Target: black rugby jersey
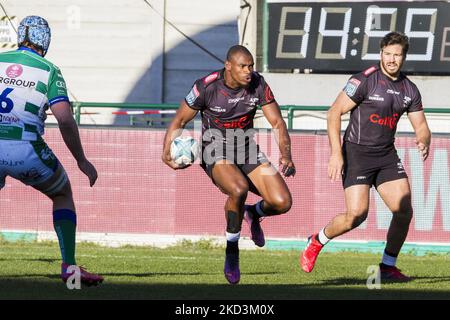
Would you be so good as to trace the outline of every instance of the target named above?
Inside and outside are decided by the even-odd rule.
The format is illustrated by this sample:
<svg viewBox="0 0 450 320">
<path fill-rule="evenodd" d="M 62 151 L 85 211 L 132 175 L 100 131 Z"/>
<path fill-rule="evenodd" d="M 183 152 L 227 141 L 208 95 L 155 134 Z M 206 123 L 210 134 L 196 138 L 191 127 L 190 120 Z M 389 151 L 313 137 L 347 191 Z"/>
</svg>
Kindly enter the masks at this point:
<svg viewBox="0 0 450 320">
<path fill-rule="evenodd" d="M 202 123 L 202 130 L 205 138 L 205 131 L 217 129 L 223 137 L 223 142 L 227 144 L 226 131 L 230 129 L 234 130 L 241 129 L 245 132 L 249 129 L 253 128 L 253 120 L 258 107 L 269 104 L 275 101 L 272 91 L 261 75 L 257 72 L 253 72 L 251 81 L 247 88 L 242 88 L 232 89 L 225 85 L 224 72 L 223 68 L 195 81 L 193 87 L 185 98 L 187 105 L 192 109 L 201 111 Z"/>
<path fill-rule="evenodd" d="M 362 145 L 381 147 L 387 147 L 393 145 L 398 121 L 404 112 L 413 112 L 423 110 L 420 93 L 415 84 L 408 79 L 403 73 L 400 73 L 398 79 L 394 81 L 385 75 L 378 65 L 370 67 L 366 70 L 351 77 L 347 83 L 343 90 L 357 105 L 351 112 L 350 120 L 344 136 L 344 141 Z"/>
</svg>

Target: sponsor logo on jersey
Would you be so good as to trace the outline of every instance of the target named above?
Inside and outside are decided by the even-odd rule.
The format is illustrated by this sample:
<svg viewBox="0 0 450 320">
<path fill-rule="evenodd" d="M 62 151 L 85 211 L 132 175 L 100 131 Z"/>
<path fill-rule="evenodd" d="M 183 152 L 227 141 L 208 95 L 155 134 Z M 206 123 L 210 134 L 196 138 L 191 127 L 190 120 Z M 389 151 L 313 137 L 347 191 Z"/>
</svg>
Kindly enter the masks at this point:
<svg viewBox="0 0 450 320">
<path fill-rule="evenodd" d="M 56 85 L 57 87 L 66 89 L 66 86 L 64 81 L 56 81 Z"/>
<path fill-rule="evenodd" d="M 243 129 L 249 125 L 251 121 L 250 116 L 246 115 L 237 120 L 225 121 L 220 121 L 218 118 L 214 119 L 214 123 L 216 124 L 218 128 L 222 129 L 236 129 L 238 128 Z"/>
<path fill-rule="evenodd" d="M 18 123 L 19 121 L 19 119 L 17 117 L 9 115 L 0 114 L 0 122 L 5 123 Z"/>
<path fill-rule="evenodd" d="M 359 180 L 363 180 L 367 179 L 366 176 L 357 176 L 357 178 L 355 179 Z"/>
<path fill-rule="evenodd" d="M 55 159 L 55 155 L 53 153 L 50 148 L 46 147 L 42 149 L 40 155 L 43 160 L 47 160 L 51 159 L 53 160 Z"/>
<path fill-rule="evenodd" d="M 2 83 L 6 85 L 10 85 L 18 87 L 34 87 L 36 83 L 32 81 L 28 81 L 24 80 L 11 78 L 5 77 L 0 77 L 0 83 Z"/>
<path fill-rule="evenodd" d="M 187 103 L 191 106 L 193 106 L 195 102 L 195 101 L 198 97 L 199 96 L 199 92 L 196 86 L 196 84 L 195 83 L 191 90 L 188 94 L 185 99 L 186 99 Z"/>
<path fill-rule="evenodd" d="M 23 69 L 21 65 L 17 64 L 12 64 L 14 65 L 10 65 L 6 70 L 6 75 L 10 78 L 15 78 L 19 76 L 23 73 Z"/>
<path fill-rule="evenodd" d="M 394 129 L 399 119 L 399 117 L 398 113 L 396 113 L 392 115 L 394 116 L 379 117 L 381 116 L 377 114 L 371 114 L 369 118 L 369 120 L 373 123 L 377 124 L 381 126 L 385 126 L 391 128 L 389 129 Z"/>
<path fill-rule="evenodd" d="M 404 96 L 403 102 L 403 106 L 404 108 L 408 108 L 411 103 L 412 99 L 410 97 L 406 96 Z"/>
<path fill-rule="evenodd" d="M 211 82 L 218 78 L 219 74 L 218 72 L 215 72 L 211 74 L 206 77 L 205 77 L 203 81 L 205 85 L 206 85 Z"/>
<path fill-rule="evenodd" d="M 240 97 L 238 98 L 228 99 L 228 103 L 230 104 L 237 103 L 240 101 L 244 100 L 245 97 Z"/>
<path fill-rule="evenodd" d="M 213 106 L 215 107 L 211 107 L 210 110 L 216 112 L 221 113 L 226 112 L 226 109 L 219 106 Z"/>
<path fill-rule="evenodd" d="M 375 96 L 369 96 L 368 99 L 374 101 L 382 101 L 380 102 L 385 101 L 383 100 L 385 99 L 377 94 L 373 95 Z"/>
<path fill-rule="evenodd" d="M 36 180 L 42 176 L 37 169 L 33 167 L 29 170 L 25 172 L 20 173 L 19 176 L 22 180 Z"/>
<path fill-rule="evenodd" d="M 401 92 L 390 89 L 387 89 L 387 91 L 385 91 L 389 94 L 392 94 L 399 95 L 400 93 Z"/>
<path fill-rule="evenodd" d="M 8 166 L 12 167 L 24 165 L 24 161 L 22 160 L 16 161 L 10 160 L 0 159 L 0 166 Z"/>
<path fill-rule="evenodd" d="M 353 97 L 355 93 L 361 82 L 357 79 L 355 78 L 351 78 L 347 83 L 344 89 L 345 93 L 350 97 Z"/>
<path fill-rule="evenodd" d="M 248 103 L 247 104 L 251 105 L 249 106 L 254 106 L 259 102 L 259 98 L 255 97 L 251 97 L 253 98 L 250 98 Z M 252 109 L 251 107 L 250 109 Z"/>
</svg>

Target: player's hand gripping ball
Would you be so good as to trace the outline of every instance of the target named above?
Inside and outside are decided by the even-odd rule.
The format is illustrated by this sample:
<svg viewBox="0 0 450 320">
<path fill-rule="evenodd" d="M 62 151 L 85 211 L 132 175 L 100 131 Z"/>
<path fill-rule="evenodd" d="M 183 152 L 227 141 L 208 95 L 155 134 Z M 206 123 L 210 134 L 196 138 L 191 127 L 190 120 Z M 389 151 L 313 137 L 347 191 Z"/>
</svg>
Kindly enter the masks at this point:
<svg viewBox="0 0 450 320">
<path fill-rule="evenodd" d="M 193 163 L 197 158 L 199 154 L 199 146 L 197 141 L 193 138 L 189 136 L 181 137 L 181 136 L 174 139 L 171 145 L 170 151 L 171 157 L 176 164 L 183 165 L 188 165 Z"/>
</svg>

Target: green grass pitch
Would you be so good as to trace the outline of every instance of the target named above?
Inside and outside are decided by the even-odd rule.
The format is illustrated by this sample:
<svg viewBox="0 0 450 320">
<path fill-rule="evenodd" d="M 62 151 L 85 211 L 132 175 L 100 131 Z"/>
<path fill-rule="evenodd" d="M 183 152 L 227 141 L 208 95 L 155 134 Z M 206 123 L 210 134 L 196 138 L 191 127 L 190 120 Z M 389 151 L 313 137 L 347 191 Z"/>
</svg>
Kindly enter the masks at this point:
<svg viewBox="0 0 450 320">
<path fill-rule="evenodd" d="M 298 264 L 299 251 L 241 250 L 241 282 L 237 285 L 229 285 L 223 276 L 224 249 L 215 247 L 206 241 L 195 243 L 185 242 L 173 247 L 162 249 L 147 247 L 130 247 L 110 248 L 84 243 L 77 245 L 77 263 L 87 267 L 89 271 L 102 274 L 106 280 L 98 287 L 83 287 L 79 290 L 69 290 L 59 278 L 60 262 L 59 248 L 55 242 L 21 242 L 17 243 L 0 241 L 0 299 L 157 299 L 161 300 L 186 299 L 192 300 L 199 299 L 227 300 L 246 299 L 290 300 L 303 299 L 450 299 L 450 254 L 428 255 L 420 257 L 409 255 L 401 255 L 397 265 L 408 275 L 415 278 L 409 283 L 381 284 L 381 289 L 368 289 L 366 285 L 368 276 L 367 271 L 368 266 L 378 264 L 380 256 L 375 254 L 343 252 L 339 253 L 322 253 L 313 272 L 309 274 L 303 273 Z"/>
</svg>

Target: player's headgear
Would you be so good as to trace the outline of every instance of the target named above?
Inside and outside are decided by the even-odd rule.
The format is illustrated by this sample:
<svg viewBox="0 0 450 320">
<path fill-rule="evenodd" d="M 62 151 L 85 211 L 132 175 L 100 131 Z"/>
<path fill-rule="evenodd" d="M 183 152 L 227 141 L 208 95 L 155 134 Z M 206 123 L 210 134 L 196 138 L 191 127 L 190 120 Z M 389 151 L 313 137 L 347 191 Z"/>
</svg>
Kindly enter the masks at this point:
<svg viewBox="0 0 450 320">
<path fill-rule="evenodd" d="M 18 29 L 18 42 L 19 46 L 28 41 L 39 49 L 43 51 L 43 57 L 46 54 L 50 44 L 51 38 L 51 34 L 50 29 L 48 23 L 44 18 L 37 16 L 26 16 L 20 23 Z"/>
</svg>

